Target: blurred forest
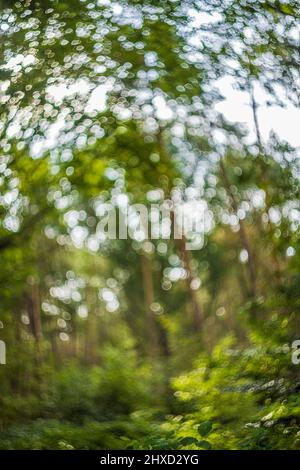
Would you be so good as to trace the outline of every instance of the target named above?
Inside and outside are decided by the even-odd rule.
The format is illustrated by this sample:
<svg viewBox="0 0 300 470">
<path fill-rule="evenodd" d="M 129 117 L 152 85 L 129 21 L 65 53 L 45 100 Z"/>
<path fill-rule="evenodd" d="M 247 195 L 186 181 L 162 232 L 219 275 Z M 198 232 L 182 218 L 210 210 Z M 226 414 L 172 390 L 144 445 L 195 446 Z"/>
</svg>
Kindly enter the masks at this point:
<svg viewBox="0 0 300 470">
<path fill-rule="evenodd" d="M 264 94 L 266 106 L 299 106 L 299 2 L 295 0 L 62 0 L 2 0 L 0 15 L 0 92 L 1 112 L 0 135 L 0 339 L 6 343 L 7 365 L 0 365 L 0 449 L 300 449 L 300 367 L 291 363 L 291 344 L 300 337 L 299 160 L 296 149 L 272 132 L 267 140 L 261 134 L 257 93 Z M 103 204 L 110 202 L 118 211 L 125 204 L 146 204 L 179 197 L 184 202 L 195 194 L 205 202 L 209 222 L 201 250 L 189 250 L 178 239 L 109 239 L 98 229 Z M 224 76 L 247 95 L 252 118 L 251 126 L 228 122 L 216 107 L 224 99 L 217 85 Z"/>
</svg>

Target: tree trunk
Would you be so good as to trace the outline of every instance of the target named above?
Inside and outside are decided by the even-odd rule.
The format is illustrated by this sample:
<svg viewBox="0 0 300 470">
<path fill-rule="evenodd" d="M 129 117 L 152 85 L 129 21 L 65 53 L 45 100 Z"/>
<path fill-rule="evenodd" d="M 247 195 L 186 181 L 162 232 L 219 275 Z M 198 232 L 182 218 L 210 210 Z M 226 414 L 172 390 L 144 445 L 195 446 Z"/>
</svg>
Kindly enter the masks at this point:
<svg viewBox="0 0 300 470">
<path fill-rule="evenodd" d="M 183 234 L 182 239 L 176 240 L 179 250 L 182 256 L 183 263 L 187 274 L 186 281 L 187 289 L 192 309 L 194 326 L 196 331 L 200 331 L 203 326 L 203 315 L 201 306 L 197 296 L 197 291 L 191 288 L 191 283 L 193 279 L 191 263 L 192 263 L 192 259 L 190 251 L 186 249 L 186 240 Z"/>
<path fill-rule="evenodd" d="M 256 297 L 256 269 L 254 257 L 247 235 L 247 234 L 243 220 L 239 220 L 240 229 L 238 233 L 239 233 L 240 241 L 243 248 L 247 251 L 248 255 L 248 269 L 250 289 L 250 293 L 252 297 Z M 227 193 L 230 197 L 233 211 L 237 214 L 238 210 L 238 203 L 234 194 L 231 188 L 230 184 L 224 164 L 221 159 L 220 163 L 220 167 L 225 187 Z"/>
<path fill-rule="evenodd" d="M 30 284 L 31 290 L 30 294 L 27 298 L 27 308 L 30 321 L 31 331 L 37 343 L 42 339 L 42 324 L 41 320 L 40 299 L 38 282 L 35 280 L 31 280 Z"/>
<path fill-rule="evenodd" d="M 149 257 L 145 253 L 141 257 L 142 270 L 144 293 L 145 303 L 146 319 L 148 331 L 149 345 L 149 354 L 152 356 L 157 356 L 159 352 L 159 339 L 157 323 L 155 316 L 151 308 L 154 301 L 154 294 L 152 273 L 152 269 Z"/>
</svg>

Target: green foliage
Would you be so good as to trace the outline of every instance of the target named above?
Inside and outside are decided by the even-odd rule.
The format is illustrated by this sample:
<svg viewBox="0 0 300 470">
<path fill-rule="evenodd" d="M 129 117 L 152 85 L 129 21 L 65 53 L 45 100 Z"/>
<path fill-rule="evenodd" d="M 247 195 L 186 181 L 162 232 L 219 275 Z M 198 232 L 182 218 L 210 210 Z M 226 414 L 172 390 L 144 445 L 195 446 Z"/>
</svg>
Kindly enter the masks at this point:
<svg viewBox="0 0 300 470">
<path fill-rule="evenodd" d="M 173 380 L 177 398 L 183 403 L 183 414 L 171 419 L 168 425 L 173 431 L 178 439 L 184 439 L 184 443 L 192 446 L 215 449 L 268 449 L 297 448 L 299 444 L 298 399 L 294 393 L 295 387 L 293 367 L 290 362 L 290 352 L 269 340 L 253 337 L 247 346 L 242 349 L 238 348 L 237 341 L 231 337 L 225 339 L 215 349 L 210 357 L 200 357 L 192 371 Z M 206 441 L 196 442 L 197 431 Z"/>
</svg>

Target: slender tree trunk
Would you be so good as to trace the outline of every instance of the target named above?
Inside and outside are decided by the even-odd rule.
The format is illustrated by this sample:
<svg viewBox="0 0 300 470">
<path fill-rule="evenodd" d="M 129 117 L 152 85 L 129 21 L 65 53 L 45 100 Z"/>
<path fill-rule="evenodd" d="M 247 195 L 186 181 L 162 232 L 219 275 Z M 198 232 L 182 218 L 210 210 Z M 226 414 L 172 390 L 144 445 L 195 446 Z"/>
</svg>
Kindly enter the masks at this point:
<svg viewBox="0 0 300 470">
<path fill-rule="evenodd" d="M 78 353 L 78 340 L 77 321 L 77 316 L 76 311 L 73 311 L 71 315 L 71 319 L 72 337 L 72 353 L 73 357 L 77 357 Z"/>
<path fill-rule="evenodd" d="M 40 301 L 39 288 L 38 283 L 33 279 L 30 284 L 30 293 L 27 298 L 27 306 L 30 323 L 31 331 L 37 343 L 42 339 L 42 325 L 41 318 Z"/>
<path fill-rule="evenodd" d="M 58 367 L 60 360 L 60 353 L 57 339 L 58 335 L 57 324 L 57 320 L 56 316 L 52 317 L 54 318 L 50 317 L 48 321 L 49 322 L 49 326 L 48 326 L 50 342 L 51 346 L 51 350 L 55 366 L 56 367 Z"/>
<path fill-rule="evenodd" d="M 203 314 L 202 309 L 200 303 L 198 299 L 197 291 L 191 288 L 191 283 L 193 279 L 192 270 L 192 259 L 190 251 L 186 249 L 186 240 L 183 235 L 182 239 L 176 240 L 177 244 L 183 260 L 184 267 L 187 273 L 186 280 L 187 290 L 191 305 L 192 309 L 194 326 L 196 331 L 202 330 L 203 324 Z"/>
<path fill-rule="evenodd" d="M 159 352 L 159 337 L 157 323 L 156 319 L 151 307 L 154 302 L 154 292 L 153 285 L 152 270 L 151 263 L 149 258 L 147 254 L 142 254 L 141 259 L 143 283 L 144 291 L 145 305 L 147 325 L 148 330 L 149 346 L 149 354 L 152 356 L 157 356 Z"/>
<path fill-rule="evenodd" d="M 92 288 L 87 287 L 87 304 L 89 307 L 88 316 L 86 320 L 86 324 L 85 341 L 84 350 L 85 360 L 87 363 L 91 363 L 95 361 L 96 357 L 96 350 L 98 342 L 98 333 L 96 311 L 98 298 L 95 292 L 93 292 Z"/>
<path fill-rule="evenodd" d="M 239 234 L 241 244 L 243 248 L 247 251 L 248 255 L 248 269 L 250 288 L 250 293 L 252 297 L 256 297 L 256 269 L 254 257 L 247 234 L 245 226 L 243 220 L 240 220 L 239 223 L 240 227 Z M 225 188 L 231 200 L 233 210 L 237 215 L 238 209 L 238 203 L 234 194 L 231 188 L 230 184 L 225 167 L 221 159 L 220 162 L 220 166 Z"/>
<path fill-rule="evenodd" d="M 258 111 L 258 106 L 255 97 L 254 92 L 253 85 L 250 79 L 249 78 L 248 84 L 251 103 L 252 112 L 255 130 L 257 143 L 260 153 L 263 154 L 264 150 L 261 135 L 258 118 L 257 109 Z"/>
<path fill-rule="evenodd" d="M 183 260 L 184 266 L 187 272 L 187 276 L 186 280 L 188 296 L 189 296 L 193 314 L 193 318 L 194 326 L 196 331 L 201 331 L 203 324 L 203 315 L 201 306 L 196 291 L 191 288 L 191 282 L 193 279 L 192 274 L 191 263 L 192 259 L 190 251 L 186 249 L 186 240 L 183 234 L 182 239 L 175 239 L 175 245 L 177 246 Z M 158 133 L 158 141 L 161 153 L 162 153 L 166 161 L 170 162 L 171 160 L 168 151 L 165 146 L 163 138 L 162 130 L 160 129 Z M 175 222 L 176 224 L 174 213 L 175 212 L 171 211 L 171 216 L 173 228 L 175 231 Z M 170 188 L 168 188 L 168 193 L 170 193 Z"/>
</svg>

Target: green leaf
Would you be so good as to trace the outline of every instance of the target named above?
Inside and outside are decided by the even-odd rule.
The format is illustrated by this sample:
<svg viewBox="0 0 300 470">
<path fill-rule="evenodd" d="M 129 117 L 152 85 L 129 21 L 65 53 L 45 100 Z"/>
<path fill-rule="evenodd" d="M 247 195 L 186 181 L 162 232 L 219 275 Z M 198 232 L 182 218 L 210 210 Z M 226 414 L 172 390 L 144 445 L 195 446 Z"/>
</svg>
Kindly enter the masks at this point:
<svg viewBox="0 0 300 470">
<path fill-rule="evenodd" d="M 198 431 L 201 436 L 204 437 L 208 435 L 212 429 L 212 422 L 210 421 L 203 421 L 198 427 Z"/>
<path fill-rule="evenodd" d="M 195 438 L 190 436 L 186 436 L 188 437 L 185 437 L 181 439 L 180 438 L 180 443 L 181 445 L 185 445 L 198 444 L 198 440 Z"/>
<path fill-rule="evenodd" d="M 207 441 L 206 440 L 202 440 L 197 442 L 197 446 L 206 450 L 211 450 L 212 448 L 211 444 Z"/>
</svg>

